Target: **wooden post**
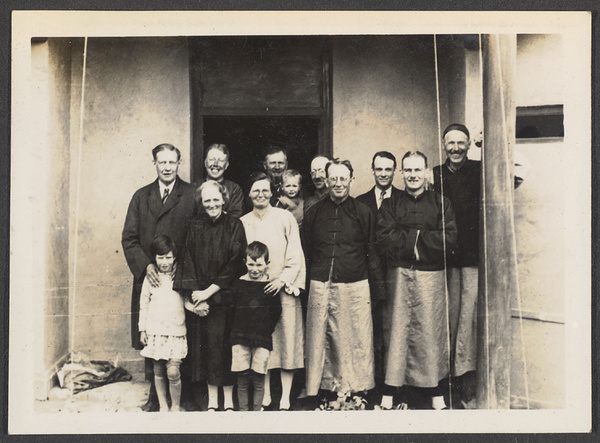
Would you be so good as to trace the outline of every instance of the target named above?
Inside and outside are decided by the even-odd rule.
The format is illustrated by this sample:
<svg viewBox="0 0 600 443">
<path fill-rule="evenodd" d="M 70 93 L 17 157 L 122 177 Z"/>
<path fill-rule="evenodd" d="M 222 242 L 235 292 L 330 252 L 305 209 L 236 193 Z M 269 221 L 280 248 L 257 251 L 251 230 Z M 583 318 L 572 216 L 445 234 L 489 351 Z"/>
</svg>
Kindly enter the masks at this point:
<svg viewBox="0 0 600 443">
<path fill-rule="evenodd" d="M 512 173 L 512 150 L 515 139 L 515 111 L 512 101 L 513 80 L 516 63 L 516 35 L 484 35 L 482 39 L 484 134 L 482 154 L 482 200 L 481 209 L 479 289 L 478 311 L 477 407 L 487 409 L 509 409 L 510 405 L 511 338 L 512 334 L 510 305 L 517 289 L 516 256 L 515 252 L 513 206 L 514 179 Z"/>
</svg>

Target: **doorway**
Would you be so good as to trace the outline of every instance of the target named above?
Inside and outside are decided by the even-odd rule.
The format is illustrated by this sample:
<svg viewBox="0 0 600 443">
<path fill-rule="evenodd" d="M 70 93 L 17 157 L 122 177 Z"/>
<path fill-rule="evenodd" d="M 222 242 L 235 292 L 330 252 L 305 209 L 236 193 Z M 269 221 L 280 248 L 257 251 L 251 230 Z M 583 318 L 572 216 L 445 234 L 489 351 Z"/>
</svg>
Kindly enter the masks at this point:
<svg viewBox="0 0 600 443">
<path fill-rule="evenodd" d="M 190 73 L 192 108 L 192 180 L 198 183 L 205 175 L 203 163 L 205 150 L 211 143 L 224 143 L 230 151 L 230 165 L 225 177 L 245 187 L 251 173 L 262 170 L 265 148 L 269 145 L 282 146 L 288 153 L 288 165 L 302 174 L 306 191 L 311 193 L 310 162 L 316 154 L 331 155 L 332 132 L 331 113 L 331 44 L 328 37 L 305 36 L 281 37 L 200 37 L 190 38 Z"/>
<path fill-rule="evenodd" d="M 304 186 L 313 186 L 310 182 L 310 161 L 318 152 L 318 131 L 319 119 L 312 117 L 285 116 L 281 117 L 204 117 L 204 146 L 207 147 L 214 143 L 221 143 L 226 144 L 230 152 L 230 164 L 226 174 L 227 178 L 239 184 L 246 190 L 246 185 L 250 176 L 254 172 L 263 170 L 264 150 L 268 144 L 280 146 L 288 152 L 288 167 L 299 171 L 304 178 Z"/>
</svg>

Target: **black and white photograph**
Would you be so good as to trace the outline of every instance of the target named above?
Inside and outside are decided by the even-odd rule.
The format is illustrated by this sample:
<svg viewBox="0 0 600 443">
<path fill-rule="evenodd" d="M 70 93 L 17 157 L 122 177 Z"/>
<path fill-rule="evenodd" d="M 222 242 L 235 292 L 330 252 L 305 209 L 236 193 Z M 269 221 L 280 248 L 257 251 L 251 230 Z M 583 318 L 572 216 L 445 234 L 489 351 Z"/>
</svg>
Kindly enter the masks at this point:
<svg viewBox="0 0 600 443">
<path fill-rule="evenodd" d="M 588 432 L 591 428 L 591 12 L 161 11 L 14 11 L 12 17 L 10 272 L 10 314 L 8 429 L 10 434 L 187 433 L 524 433 Z"/>
</svg>

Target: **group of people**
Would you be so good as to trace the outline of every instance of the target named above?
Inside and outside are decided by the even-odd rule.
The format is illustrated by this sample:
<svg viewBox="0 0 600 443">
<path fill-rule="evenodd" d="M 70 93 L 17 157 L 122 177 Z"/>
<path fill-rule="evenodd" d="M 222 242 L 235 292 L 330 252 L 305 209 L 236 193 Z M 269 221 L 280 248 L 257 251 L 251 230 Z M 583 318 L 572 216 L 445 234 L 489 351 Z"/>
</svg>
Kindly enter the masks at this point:
<svg viewBox="0 0 600 443">
<path fill-rule="evenodd" d="M 366 395 L 379 409 L 407 409 L 407 387 L 417 389 L 430 400 L 428 408 L 443 409 L 448 406 L 449 375 L 464 405 L 469 405 L 474 396 L 480 164 L 467 158 L 471 138 L 466 127 L 456 123 L 444 130 L 442 144 L 448 159 L 429 174 L 428 158 L 421 151 L 404 152 L 399 165 L 393 153 L 379 150 L 371 159 L 375 186 L 357 199 L 349 196 L 355 173 L 350 161 L 317 156 L 310 162 L 314 194 L 307 197 L 300 172 L 288 168 L 287 154 L 282 148 L 270 146 L 265 154 L 264 170 L 253 173 L 245 193 L 239 185 L 223 177 L 230 163 L 226 145 L 210 144 L 205 154 L 206 177 L 195 187 L 177 177 L 182 154 L 173 145 L 161 144 L 152 151 L 158 179 L 135 193 L 129 206 L 122 237 L 125 258 L 134 277 L 132 297 L 132 344 L 147 360 L 147 374 L 152 382 L 150 398 L 144 410 L 178 411 L 185 402 L 194 402 L 193 386 L 206 382 L 209 411 L 235 410 L 233 394 L 236 385 L 238 411 L 261 410 L 275 402 L 271 395 L 271 372 L 277 369 L 282 383 L 278 409 L 290 410 L 293 380 L 300 383 L 301 396 L 324 403 L 340 392 Z M 403 173 L 404 191 L 391 185 L 397 168 Z M 218 388 L 223 391 L 221 408 Z M 293 377 L 302 368 L 303 377 Z"/>
</svg>

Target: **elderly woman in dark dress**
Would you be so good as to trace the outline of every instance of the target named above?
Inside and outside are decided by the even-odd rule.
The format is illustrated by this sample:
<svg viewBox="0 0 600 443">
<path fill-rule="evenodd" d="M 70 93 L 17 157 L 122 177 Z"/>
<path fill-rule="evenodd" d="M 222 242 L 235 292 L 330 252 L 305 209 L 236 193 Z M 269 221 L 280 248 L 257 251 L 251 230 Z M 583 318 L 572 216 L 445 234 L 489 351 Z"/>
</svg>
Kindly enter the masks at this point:
<svg viewBox="0 0 600 443">
<path fill-rule="evenodd" d="M 233 281 L 243 274 L 243 257 L 246 247 L 246 239 L 241 221 L 226 214 L 222 209 L 228 197 L 226 188 L 217 182 L 207 181 L 200 186 L 196 192 L 196 199 L 205 209 L 193 218 L 190 223 L 174 288 L 190 292 L 198 314 L 203 316 L 194 316 L 188 323 L 188 340 L 189 350 L 188 361 L 191 367 L 192 382 L 207 381 L 208 387 L 208 410 L 218 410 L 218 387 L 222 385 L 224 396 L 224 410 L 233 410 L 233 392 L 234 377 L 231 372 L 231 348 L 229 340 L 233 311 L 233 300 L 226 290 Z"/>
</svg>

